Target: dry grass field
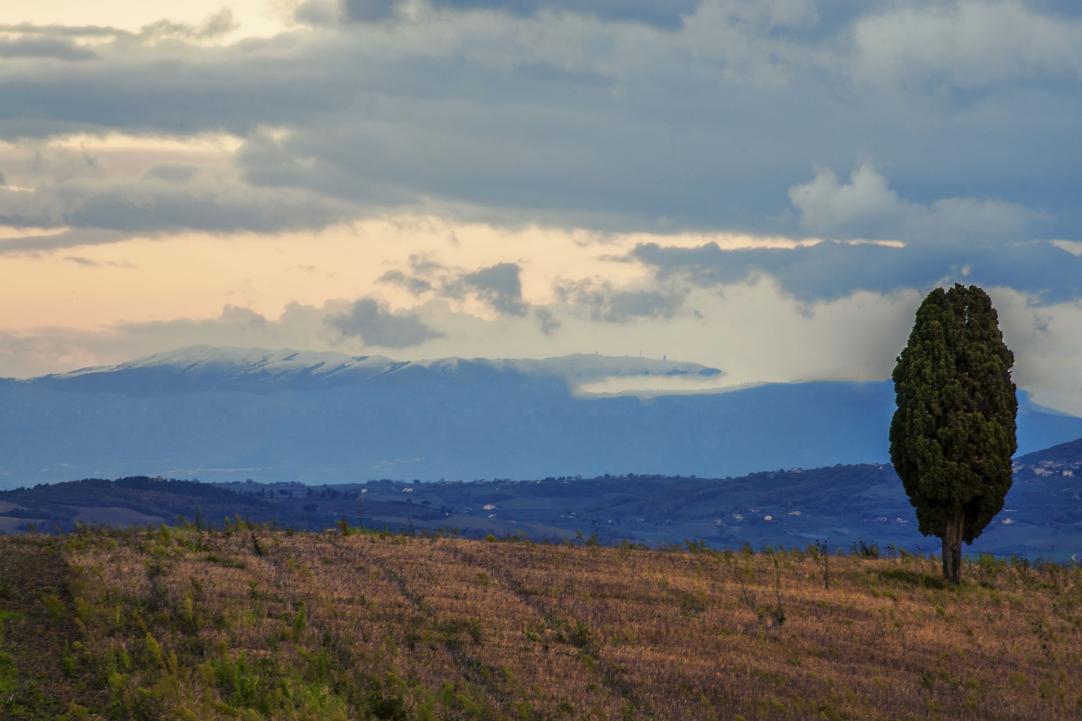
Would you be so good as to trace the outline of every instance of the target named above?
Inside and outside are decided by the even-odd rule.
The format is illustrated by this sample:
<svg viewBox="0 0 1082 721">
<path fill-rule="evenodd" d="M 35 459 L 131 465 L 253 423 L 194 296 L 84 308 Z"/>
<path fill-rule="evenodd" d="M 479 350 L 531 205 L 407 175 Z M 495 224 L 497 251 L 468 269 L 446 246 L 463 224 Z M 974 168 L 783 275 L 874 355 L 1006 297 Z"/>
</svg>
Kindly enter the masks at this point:
<svg viewBox="0 0 1082 721">
<path fill-rule="evenodd" d="M 226 531 L 209 532 L 191 527 L 129 532 L 82 531 L 66 536 L 0 537 L 0 719 L 222 719 L 257 720 L 434 719 L 1069 719 L 1082 717 L 1082 569 L 986 559 L 966 564 L 961 588 L 944 588 L 934 559 L 822 554 L 816 551 L 714 552 L 693 544 L 680 551 L 412 537 L 367 533 L 288 533 L 236 524 Z"/>
</svg>

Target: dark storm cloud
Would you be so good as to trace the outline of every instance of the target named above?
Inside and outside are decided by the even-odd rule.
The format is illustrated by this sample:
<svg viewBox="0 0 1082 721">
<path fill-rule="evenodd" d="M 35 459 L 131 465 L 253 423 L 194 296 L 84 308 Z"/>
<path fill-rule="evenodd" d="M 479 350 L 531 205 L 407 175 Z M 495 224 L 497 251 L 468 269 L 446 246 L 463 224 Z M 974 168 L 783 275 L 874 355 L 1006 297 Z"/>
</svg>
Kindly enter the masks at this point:
<svg viewBox="0 0 1082 721">
<path fill-rule="evenodd" d="M 1078 291 L 1065 272 L 1037 268 L 1059 256 L 1031 238 L 1075 238 L 1082 223 L 1082 148 L 1077 141 L 1077 118 L 1082 116 L 1082 21 L 1077 4 L 1061 2 L 816 2 L 812 0 L 592 1 L 548 0 L 440 0 L 403 11 L 390 0 L 352 0 L 344 5 L 310 0 L 299 7 L 311 25 L 270 38 L 207 46 L 233 27 L 228 14 L 191 26 L 162 22 L 132 33 L 106 28 L 25 28 L 13 31 L 14 42 L 52 43 L 55 49 L 81 36 L 103 39 L 82 62 L 38 62 L 22 56 L 0 66 L 0 137 L 13 141 L 73 132 L 167 134 L 234 133 L 245 141 L 234 162 L 241 179 L 223 194 L 211 172 L 188 178 L 150 173 L 154 188 L 133 189 L 106 177 L 94 191 L 57 180 L 0 202 L 0 214 L 15 223 L 160 233 L 181 228 L 227 231 L 315 227 L 374 211 L 431 204 L 449 214 L 507 224 L 544 223 L 612 230 L 704 230 L 902 240 L 908 248 L 883 265 L 877 247 L 839 245 L 781 255 L 743 255 L 732 273 L 773 273 L 795 294 L 831 296 L 849 287 L 896 288 L 946 274 L 955 266 L 1062 298 Z M 501 278 L 461 284 L 503 313 L 524 313 L 505 269 Z M 652 299 L 636 297 L 602 314 L 632 317 Z M 415 274 L 414 293 L 438 292 L 455 278 L 438 281 Z"/>
<path fill-rule="evenodd" d="M 814 246 L 791 249 L 762 249 L 724 250 L 712 243 L 695 248 L 667 247 L 656 244 L 641 244 L 631 253 L 632 257 L 654 269 L 660 278 L 681 278 L 703 287 L 720 286 L 749 280 L 758 274 L 777 278 L 784 291 L 803 301 L 839 298 L 860 290 L 886 293 L 907 288 L 926 289 L 944 282 L 976 283 L 988 287 L 1009 287 L 1031 294 L 1038 302 L 1058 302 L 1082 296 L 1082 258 L 1043 241 L 972 248 L 963 246 L 894 248 L 868 244 L 854 245 L 828 241 Z"/>
<path fill-rule="evenodd" d="M 247 231 L 274 233 L 288 230 L 318 228 L 354 216 L 355 206 L 340 201 L 290 189 L 253 188 L 230 182 L 198 185 L 182 182 L 189 176 L 185 166 L 153 169 L 137 183 L 107 183 L 85 178 L 29 190 L 0 189 L 0 224 L 24 228 L 69 228 L 57 234 L 45 236 L 30 236 L 0 240 L 0 252 L 39 250 L 120 240 L 134 234 L 156 235 L 161 233 L 190 230 L 220 233 Z"/>
<path fill-rule="evenodd" d="M 787 189 L 817 165 L 848 169 L 862 156 L 877 158 L 908 194 L 1005 197 L 1043 191 L 1041 203 L 1071 209 L 1063 195 L 1078 167 L 1072 153 L 1050 153 L 1038 172 L 1026 154 L 1059 138 L 1064 148 L 1074 131 L 1061 121 L 1082 111 L 1076 95 L 1043 82 L 1026 129 L 1008 109 L 1027 83 L 1008 83 L 987 99 L 979 125 L 952 107 L 928 107 L 929 100 L 851 86 L 852 58 L 826 40 L 775 39 L 771 22 L 750 11 L 755 4 L 733 2 L 694 20 L 682 33 L 585 25 L 571 18 L 544 18 L 554 41 L 530 45 L 533 35 L 515 27 L 513 19 L 463 23 L 460 39 L 433 45 L 440 27 L 457 20 L 395 26 L 393 31 L 312 30 L 272 39 L 182 53 L 172 46 L 112 53 L 80 72 L 7 74 L 0 82 L 0 131 L 12 136 L 87 129 L 182 133 L 225 130 L 248 136 L 258 125 L 286 125 L 294 131 L 273 157 L 251 149 L 240 160 L 252 183 L 291 185 L 350 198 L 383 190 L 390 204 L 432 195 L 522 216 L 624 227 L 785 230 L 777 215 Z M 955 161 L 946 167 L 941 149 L 948 147 Z M 598 50 L 574 54 L 586 42 Z M 845 36 L 853 18 L 834 33 Z"/>
<path fill-rule="evenodd" d="M 366 346 L 377 346 L 391 348 L 400 348 L 418 345 L 428 340 L 441 337 L 442 333 L 428 326 L 414 313 L 400 313 L 391 311 L 383 304 L 373 298 L 361 298 L 352 303 L 348 310 L 341 313 L 327 316 L 325 323 L 331 328 L 348 337 L 360 338 Z"/>
<path fill-rule="evenodd" d="M 178 192 L 168 188 L 157 188 L 150 192 L 123 189 L 116 192 L 95 194 L 85 199 L 67 215 L 67 222 L 76 226 L 135 232 L 161 232 L 181 230 L 199 230 L 211 232 L 234 232 L 238 231 L 271 232 L 307 228 L 317 228 L 350 215 L 344 209 L 336 216 L 333 204 L 303 194 L 255 193 L 242 192 L 233 197 L 223 197 L 210 191 Z"/>
</svg>

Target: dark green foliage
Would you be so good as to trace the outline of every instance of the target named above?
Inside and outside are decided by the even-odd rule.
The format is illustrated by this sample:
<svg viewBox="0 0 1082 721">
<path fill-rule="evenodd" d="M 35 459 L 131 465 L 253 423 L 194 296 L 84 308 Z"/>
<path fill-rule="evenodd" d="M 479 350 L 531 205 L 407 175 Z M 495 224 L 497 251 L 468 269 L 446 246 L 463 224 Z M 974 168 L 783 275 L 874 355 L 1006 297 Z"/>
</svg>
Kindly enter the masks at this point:
<svg viewBox="0 0 1082 721">
<path fill-rule="evenodd" d="M 921 533 L 939 536 L 944 540 L 944 574 L 956 582 L 962 540 L 971 544 L 1001 509 L 1012 480 L 1011 460 L 1016 448 L 1016 392 L 1010 374 L 1014 359 L 1002 338 L 997 315 L 987 294 L 978 287 L 956 285 L 949 290 L 937 289 L 929 294 L 918 309 L 913 330 L 893 372 L 897 406 L 890 430 L 890 450 L 892 462 L 916 511 Z"/>
</svg>

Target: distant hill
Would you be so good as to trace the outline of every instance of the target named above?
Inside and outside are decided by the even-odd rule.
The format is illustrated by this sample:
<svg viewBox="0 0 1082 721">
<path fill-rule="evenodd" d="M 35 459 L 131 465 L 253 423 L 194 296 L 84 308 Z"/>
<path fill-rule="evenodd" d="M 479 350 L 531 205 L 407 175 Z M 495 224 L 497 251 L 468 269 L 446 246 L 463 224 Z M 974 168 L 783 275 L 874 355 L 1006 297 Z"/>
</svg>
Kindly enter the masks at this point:
<svg viewBox="0 0 1082 721">
<path fill-rule="evenodd" d="M 333 528 L 339 519 L 367 528 L 425 532 L 446 531 L 473 537 L 517 535 L 535 539 L 596 538 L 607 545 L 628 541 L 658 546 L 699 539 L 716 548 L 734 548 L 742 545 L 800 547 L 821 541 L 832 548 L 852 548 L 862 542 L 935 553 L 939 540 L 919 535 L 913 511 L 892 468 L 881 463 L 808 469 L 777 470 L 724 479 L 632 475 L 511 481 L 407 483 L 388 481 L 330 486 L 244 483 L 210 484 L 135 477 L 115 481 L 89 480 L 46 485 L 0 493 L 0 532 L 17 532 L 29 528 L 71 530 L 79 523 L 135 526 L 171 523 L 182 517 L 220 528 L 225 518 L 242 517 L 256 522 L 309 530 Z M 1035 454 L 1015 464 L 1015 481 L 1003 511 L 969 551 L 1063 560 L 1082 554 L 1082 458 L 1055 463 Z"/>
<path fill-rule="evenodd" d="M 0 532 L 14 532 L 30 528 L 48 531 L 74 529 L 77 524 L 120 526 L 160 525 L 174 523 L 182 515 L 192 520 L 205 517 L 220 526 L 224 517 L 238 514 L 248 518 L 270 521 L 276 514 L 270 505 L 254 495 L 243 495 L 217 485 L 188 481 L 155 479 L 144 477 L 129 477 L 114 480 L 90 479 L 37 486 L 32 488 L 0 492 Z"/>
<path fill-rule="evenodd" d="M 597 396 L 578 393 L 580 385 L 609 378 L 678 378 L 701 382 L 722 372 L 693 363 L 586 355 L 536 360 L 449 359 L 406 363 L 376 356 L 196 347 L 109 367 L 0 384 L 0 488 L 87 477 L 111 478 L 145 474 L 215 481 L 243 480 L 347 483 L 376 478 L 411 480 L 518 478 L 636 472 L 670 475 L 735 476 L 762 469 L 887 462 L 887 426 L 894 406 L 890 382 L 831 382 L 772 384 L 723 392 Z M 1031 403 L 1023 392 L 1019 423 L 1021 454 L 1082 436 L 1082 419 L 1052 412 Z"/>
<path fill-rule="evenodd" d="M 1047 466 L 1051 464 L 1067 466 L 1069 471 L 1073 467 L 1082 466 L 1082 438 L 1074 440 L 1024 455 L 1016 459 L 1016 463 L 1031 466 Z"/>
</svg>

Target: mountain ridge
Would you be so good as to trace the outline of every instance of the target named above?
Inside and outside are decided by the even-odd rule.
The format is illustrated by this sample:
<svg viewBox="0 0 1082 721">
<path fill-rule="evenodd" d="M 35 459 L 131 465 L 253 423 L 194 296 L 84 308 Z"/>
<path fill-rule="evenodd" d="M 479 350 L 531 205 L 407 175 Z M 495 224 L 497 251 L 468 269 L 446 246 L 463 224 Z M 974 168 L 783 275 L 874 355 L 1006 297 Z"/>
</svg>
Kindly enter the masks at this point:
<svg viewBox="0 0 1082 721">
<path fill-rule="evenodd" d="M 761 385 L 718 392 L 597 395 L 576 392 L 581 380 L 620 373 L 649 381 L 660 376 L 713 380 L 721 371 L 690 362 L 582 355 L 532 360 L 453 359 L 424 362 L 253 349 L 225 351 L 203 347 L 99 369 L 0 384 L 0 488 L 81 477 L 119 477 L 145 474 L 219 481 L 243 480 L 348 483 L 374 478 L 423 479 L 535 478 L 629 472 L 710 477 L 738 476 L 763 469 L 885 462 L 894 397 L 890 381 L 827 381 Z M 1021 391 L 1019 420 L 1020 455 L 1082 436 L 1082 419 L 1043 410 Z M 330 375 L 337 367 L 354 370 Z"/>
<path fill-rule="evenodd" d="M 168 391 L 171 383 L 190 388 L 200 382 L 217 387 L 242 386 L 267 382 L 305 387 L 321 383 L 366 382 L 385 375 L 419 369 L 438 375 L 449 376 L 464 372 L 514 372 L 529 375 L 561 378 L 571 385 L 614 377 L 647 377 L 651 376 L 713 378 L 723 376 L 723 370 L 695 363 L 626 356 L 606 356 L 598 354 L 571 354 L 542 358 L 472 358 L 452 357 L 402 361 L 379 355 L 350 355 L 342 353 L 244 347 L 223 347 L 196 345 L 153 354 L 118 364 L 89 367 L 65 373 L 50 374 L 14 382 L 59 387 L 102 389 L 110 387 L 108 380 L 118 374 L 139 375 L 162 391 Z"/>
</svg>

